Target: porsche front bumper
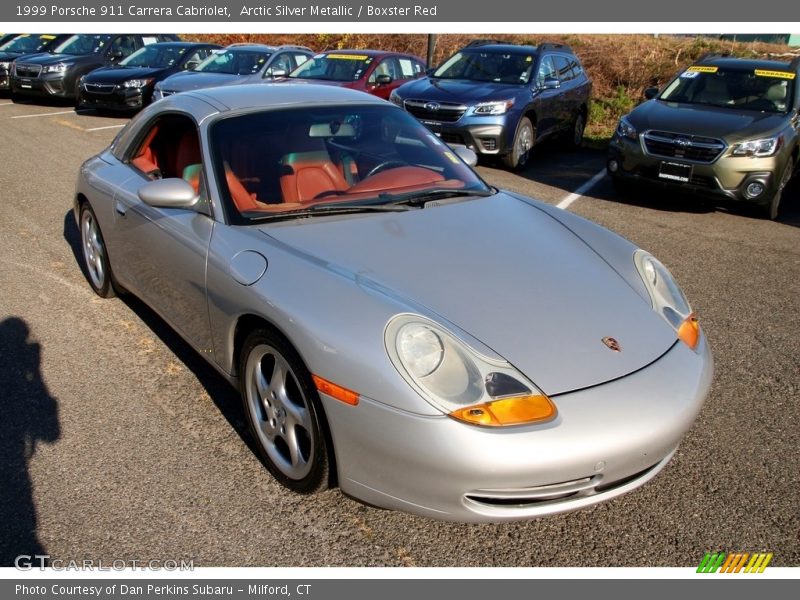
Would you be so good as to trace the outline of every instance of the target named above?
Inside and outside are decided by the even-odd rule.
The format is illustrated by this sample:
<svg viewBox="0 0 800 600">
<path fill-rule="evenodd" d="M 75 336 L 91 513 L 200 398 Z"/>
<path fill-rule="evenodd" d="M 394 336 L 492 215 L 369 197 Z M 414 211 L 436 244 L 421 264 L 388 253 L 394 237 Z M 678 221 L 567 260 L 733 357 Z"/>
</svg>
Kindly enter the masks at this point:
<svg viewBox="0 0 800 600">
<path fill-rule="evenodd" d="M 433 417 L 410 414 L 365 397 L 354 408 L 322 394 L 323 405 L 331 424 L 341 490 L 370 504 L 445 520 L 473 522 L 499 522 L 525 519 L 579 509 L 619 496 L 647 482 L 665 467 L 699 411 L 712 383 L 713 363 L 704 335 L 695 353 L 679 341 L 667 353 L 646 368 L 612 382 L 552 397 L 560 413 L 555 421 L 539 425 L 491 429 L 463 424 L 447 417 Z"/>
</svg>

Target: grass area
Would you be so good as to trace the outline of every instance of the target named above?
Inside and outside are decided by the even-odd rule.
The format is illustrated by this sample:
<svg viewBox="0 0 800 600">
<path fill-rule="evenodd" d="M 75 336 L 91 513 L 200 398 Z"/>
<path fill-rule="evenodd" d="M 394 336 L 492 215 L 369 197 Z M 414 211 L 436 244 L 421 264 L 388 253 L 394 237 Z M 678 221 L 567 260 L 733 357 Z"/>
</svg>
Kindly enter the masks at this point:
<svg viewBox="0 0 800 600">
<path fill-rule="evenodd" d="M 566 43 L 570 45 L 583 64 L 593 83 L 593 98 L 586 134 L 588 145 L 604 145 L 609 139 L 620 116 L 627 112 L 642 100 L 644 89 L 651 86 L 662 86 L 677 73 L 708 52 L 729 54 L 740 57 L 761 58 L 789 53 L 790 49 L 786 46 L 756 42 L 741 42 L 725 41 L 706 37 L 620 34 L 610 35 L 540 35 L 441 34 L 437 36 L 433 63 L 437 64 L 473 39 L 480 38 L 535 45 L 544 42 Z M 307 46 L 316 51 L 350 48 L 370 48 L 409 52 L 425 58 L 427 50 L 427 36 L 423 34 L 299 34 L 295 35 L 241 34 L 182 35 L 186 39 L 198 39 L 224 45 L 237 42 L 258 42 L 272 44 L 297 44 Z"/>
</svg>

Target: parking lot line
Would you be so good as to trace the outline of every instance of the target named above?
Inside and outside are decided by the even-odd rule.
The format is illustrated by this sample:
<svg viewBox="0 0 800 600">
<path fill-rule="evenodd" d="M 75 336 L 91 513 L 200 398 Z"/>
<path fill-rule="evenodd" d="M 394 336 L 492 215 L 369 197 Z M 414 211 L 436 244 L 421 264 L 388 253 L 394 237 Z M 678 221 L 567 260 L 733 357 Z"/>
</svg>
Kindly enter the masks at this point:
<svg viewBox="0 0 800 600">
<path fill-rule="evenodd" d="M 124 124 L 120 124 L 98 127 L 85 129 L 85 131 L 90 132 L 104 130 L 109 129 L 120 128 L 124 127 L 127 123 L 122 123 Z"/>
<path fill-rule="evenodd" d="M 23 115 L 19 115 L 10 117 L 10 119 L 17 119 L 26 118 L 41 117 L 58 115 L 74 113 L 74 110 L 69 110 L 67 111 L 63 111 L 47 113 L 43 113 Z"/>
<path fill-rule="evenodd" d="M 566 210 L 572 203 L 585 194 L 606 175 L 606 169 L 604 168 L 583 184 L 574 192 L 570 194 L 560 201 L 556 206 L 559 208 Z"/>
</svg>

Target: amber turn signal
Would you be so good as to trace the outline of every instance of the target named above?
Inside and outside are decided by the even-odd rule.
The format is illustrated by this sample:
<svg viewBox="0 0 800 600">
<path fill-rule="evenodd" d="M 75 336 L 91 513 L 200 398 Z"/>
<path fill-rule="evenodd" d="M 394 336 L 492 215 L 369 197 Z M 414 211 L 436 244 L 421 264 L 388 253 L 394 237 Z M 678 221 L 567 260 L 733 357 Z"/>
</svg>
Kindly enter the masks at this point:
<svg viewBox="0 0 800 600">
<path fill-rule="evenodd" d="M 556 408 L 549 398 L 543 395 L 532 395 L 528 396 L 511 397 L 471 406 L 451 412 L 449 416 L 457 420 L 477 425 L 496 427 L 547 421 L 553 419 L 556 415 Z"/>
<path fill-rule="evenodd" d="M 312 375 L 313 380 L 317 390 L 340 401 L 353 406 L 357 405 L 359 400 L 359 394 L 316 375 Z"/>
<path fill-rule="evenodd" d="M 695 349 L 698 343 L 700 335 L 700 326 L 694 314 L 691 314 L 682 322 L 678 329 L 678 338 L 692 349 Z"/>
</svg>

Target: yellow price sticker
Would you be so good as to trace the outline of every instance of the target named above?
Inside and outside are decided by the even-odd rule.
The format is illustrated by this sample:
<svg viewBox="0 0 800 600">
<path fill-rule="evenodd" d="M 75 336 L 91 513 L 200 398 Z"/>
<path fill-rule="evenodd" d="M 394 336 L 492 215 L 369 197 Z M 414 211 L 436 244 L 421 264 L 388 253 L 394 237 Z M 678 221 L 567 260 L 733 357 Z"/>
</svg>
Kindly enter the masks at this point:
<svg viewBox="0 0 800 600">
<path fill-rule="evenodd" d="M 369 57 L 365 55 L 336 54 L 329 54 L 325 57 L 329 59 L 352 60 L 357 60 L 361 61 L 365 60 Z"/>
<path fill-rule="evenodd" d="M 56 36 L 52 35 L 42 35 L 39 37 L 43 38 L 41 39 L 52 40 L 56 38 Z"/>
<path fill-rule="evenodd" d="M 715 73 L 718 71 L 718 67 L 714 66 L 691 66 L 686 70 L 692 72 L 711 73 Z"/>
<path fill-rule="evenodd" d="M 769 70 L 757 69 L 754 71 L 756 76 L 769 77 L 793 80 L 796 78 L 796 74 L 792 72 L 779 71 L 773 70 Z"/>
</svg>

